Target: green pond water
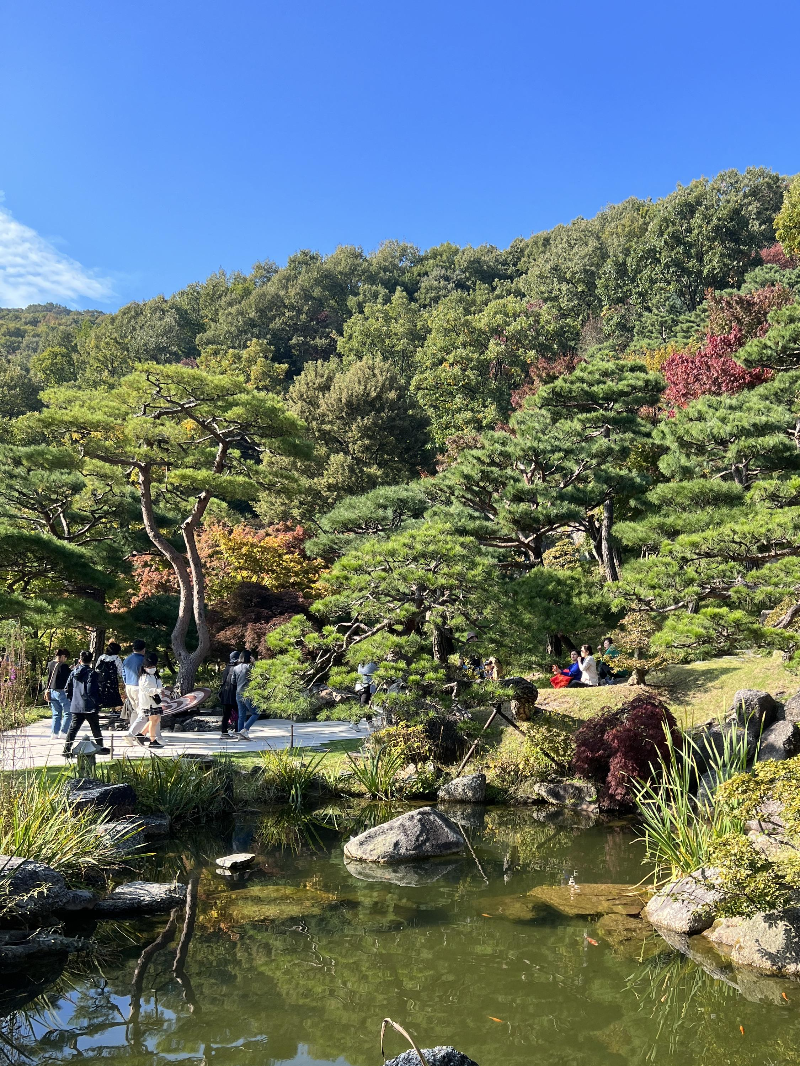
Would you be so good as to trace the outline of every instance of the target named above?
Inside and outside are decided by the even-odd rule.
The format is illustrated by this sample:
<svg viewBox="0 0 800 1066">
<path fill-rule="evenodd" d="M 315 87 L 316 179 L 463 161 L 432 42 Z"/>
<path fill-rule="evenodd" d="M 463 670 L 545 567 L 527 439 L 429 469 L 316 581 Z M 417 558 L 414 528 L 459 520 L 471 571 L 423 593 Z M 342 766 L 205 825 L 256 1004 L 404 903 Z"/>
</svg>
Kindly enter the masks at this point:
<svg viewBox="0 0 800 1066">
<path fill-rule="evenodd" d="M 144 877 L 191 879 L 197 895 L 196 913 L 133 921 L 101 923 L 94 931 L 102 949 L 95 960 L 2 977 L 0 1052 L 10 1062 L 108 1061 L 217 1063 L 221 1066 L 315 1065 L 378 1066 L 380 1021 L 387 1015 L 408 1028 L 422 1047 L 452 1043 L 482 1066 L 615 1066 L 664 1062 L 689 1066 L 796 1064 L 800 1059 L 800 984 L 757 978 L 739 988 L 710 975 L 625 912 L 637 907 L 623 889 L 604 889 L 612 914 L 592 917 L 594 884 L 632 885 L 642 877 L 641 849 L 630 826 L 540 821 L 534 812 L 487 808 L 468 829 L 474 855 L 401 874 L 410 884 L 361 880 L 343 863 L 342 842 L 352 832 L 396 812 L 373 809 L 328 811 L 322 819 L 300 823 L 282 811 L 250 816 L 225 827 L 205 828 L 166 845 L 145 861 Z M 214 872 L 214 857 L 244 848 L 258 852 L 257 865 L 245 879 L 227 879 Z M 396 1033 L 387 1036 L 387 1052 L 398 1055 L 406 1045 Z"/>
</svg>

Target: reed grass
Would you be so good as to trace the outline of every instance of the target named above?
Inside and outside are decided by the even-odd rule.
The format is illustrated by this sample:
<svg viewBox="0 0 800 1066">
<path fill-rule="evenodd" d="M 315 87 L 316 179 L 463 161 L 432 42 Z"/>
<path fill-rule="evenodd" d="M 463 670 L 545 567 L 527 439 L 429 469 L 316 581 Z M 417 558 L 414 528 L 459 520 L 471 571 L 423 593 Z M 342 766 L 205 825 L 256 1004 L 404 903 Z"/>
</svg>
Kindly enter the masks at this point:
<svg viewBox="0 0 800 1066">
<path fill-rule="evenodd" d="M 393 798 L 399 790 L 397 774 L 407 760 L 405 748 L 390 748 L 384 746 L 357 760 L 347 753 L 353 775 L 371 798 L 388 800 Z"/>
<path fill-rule="evenodd" d="M 137 794 L 137 808 L 143 813 L 166 813 L 175 821 L 192 821 L 222 813 L 232 808 L 232 768 L 223 760 L 215 760 L 214 767 L 208 768 L 194 761 L 180 758 L 151 757 L 138 759 L 124 758 L 97 767 L 97 777 L 108 784 L 129 783 Z"/>
<path fill-rule="evenodd" d="M 320 769 L 325 757 L 325 753 L 311 756 L 297 753 L 297 749 L 265 750 L 261 755 L 263 775 L 265 786 L 281 796 L 287 797 L 290 804 L 297 809 L 302 807 L 306 796 L 310 789 L 321 780 Z"/>
</svg>

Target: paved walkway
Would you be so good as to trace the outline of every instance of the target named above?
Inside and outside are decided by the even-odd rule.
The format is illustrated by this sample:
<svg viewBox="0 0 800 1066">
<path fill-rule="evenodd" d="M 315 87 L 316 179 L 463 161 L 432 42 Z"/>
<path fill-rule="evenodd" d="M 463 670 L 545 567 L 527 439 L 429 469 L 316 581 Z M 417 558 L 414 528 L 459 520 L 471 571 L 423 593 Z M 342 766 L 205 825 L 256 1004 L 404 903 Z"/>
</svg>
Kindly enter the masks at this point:
<svg viewBox="0 0 800 1066">
<path fill-rule="evenodd" d="M 362 739 L 369 735 L 370 729 L 363 720 L 357 727 L 345 722 L 309 722 L 292 724 L 289 720 L 269 719 L 258 721 L 250 730 L 250 742 L 225 740 L 219 733 L 178 733 L 164 732 L 164 747 L 153 752 L 157 756 L 170 757 L 188 753 L 206 755 L 225 753 L 253 753 L 268 749 L 282 749 L 290 746 L 292 735 L 296 747 L 315 747 L 332 741 Z M 62 766 L 68 763 L 62 758 L 63 738 L 51 739 L 51 723 L 48 717 L 21 729 L 0 735 L 0 767 L 6 770 L 48 766 Z M 150 748 L 137 744 L 127 744 L 124 732 L 103 731 L 106 746 L 112 747 L 112 755 L 97 757 L 100 762 L 124 756 L 138 758 L 149 756 Z M 83 726 L 76 741 L 91 736 L 87 726 Z"/>
</svg>

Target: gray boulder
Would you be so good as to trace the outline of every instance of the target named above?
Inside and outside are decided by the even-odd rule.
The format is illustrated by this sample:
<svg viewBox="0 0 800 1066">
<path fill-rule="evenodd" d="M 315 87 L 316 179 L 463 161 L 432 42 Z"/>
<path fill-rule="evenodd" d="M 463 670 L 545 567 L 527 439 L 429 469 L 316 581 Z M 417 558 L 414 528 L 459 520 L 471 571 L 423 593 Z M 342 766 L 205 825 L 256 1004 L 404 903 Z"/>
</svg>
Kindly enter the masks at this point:
<svg viewBox="0 0 800 1066">
<path fill-rule="evenodd" d="M 139 830 L 147 841 L 165 838 L 169 836 L 171 829 L 171 819 L 169 815 L 165 814 L 139 815 L 137 814 L 126 818 L 121 821 L 128 822 Z"/>
<path fill-rule="evenodd" d="M 41 919 L 67 906 L 71 900 L 72 893 L 62 875 L 47 865 L 16 856 L 0 856 L 0 897 L 5 912 L 12 916 L 32 920 Z"/>
<path fill-rule="evenodd" d="M 760 729 L 765 729 L 773 723 L 777 718 L 782 706 L 770 693 L 760 690 L 751 690 L 747 689 L 737 691 L 734 695 L 731 713 L 741 727 L 753 723 Z"/>
<path fill-rule="evenodd" d="M 70 914 L 93 910 L 96 904 L 96 898 L 93 892 L 87 889 L 75 890 L 71 893 L 70 899 L 63 907 L 59 908 L 59 914 Z"/>
<path fill-rule="evenodd" d="M 475 1062 L 467 1056 L 450 1046 L 440 1046 L 433 1048 L 421 1049 L 428 1066 L 478 1066 Z M 420 1066 L 419 1057 L 415 1050 L 411 1049 L 384 1063 L 384 1066 Z"/>
<path fill-rule="evenodd" d="M 173 731 L 178 733 L 189 732 L 198 732 L 219 733 L 222 726 L 222 719 L 203 716 L 194 716 L 187 718 L 179 719 L 174 723 Z"/>
<path fill-rule="evenodd" d="M 783 720 L 776 722 L 767 728 L 762 735 L 757 758 L 759 762 L 770 760 L 783 760 L 798 754 L 800 750 L 800 727 L 795 721 Z"/>
<path fill-rule="evenodd" d="M 400 816 L 350 839 L 344 847 L 345 859 L 383 864 L 406 862 L 460 853 L 465 847 L 465 839 L 458 827 L 440 812 L 430 807 L 423 807 Z"/>
<path fill-rule="evenodd" d="M 746 736 L 748 756 L 753 756 L 760 734 L 760 728 L 755 719 L 751 720 L 746 728 L 739 725 L 734 721 L 727 721 L 721 724 L 718 719 L 713 719 L 688 731 L 688 735 L 697 747 L 698 761 L 704 771 L 711 764 L 715 753 L 721 756 L 724 751 L 726 742 L 730 745 L 734 738 L 743 742 Z"/>
<path fill-rule="evenodd" d="M 70 783 L 68 787 L 70 802 L 75 811 L 83 811 L 91 809 L 108 811 L 113 818 L 118 819 L 134 812 L 136 801 L 136 793 L 130 784 L 107 784 L 92 778 L 80 778 Z"/>
<path fill-rule="evenodd" d="M 779 976 L 800 976 L 800 908 L 788 908 L 781 911 L 757 914 L 750 918 L 736 918 L 724 919 L 705 935 L 711 942 L 726 948 L 735 967 L 746 966 Z"/>
<path fill-rule="evenodd" d="M 186 886 L 178 883 L 168 884 L 144 882 L 131 882 L 115 889 L 104 899 L 97 902 L 94 909 L 94 915 L 105 917 L 123 914 L 144 914 L 165 912 L 184 903 L 186 895 Z"/>
<path fill-rule="evenodd" d="M 216 863 L 219 868 L 226 870 L 237 870 L 245 868 L 251 865 L 254 861 L 256 857 L 254 853 L 235 853 L 229 855 L 217 858 Z"/>
<path fill-rule="evenodd" d="M 483 803 L 485 799 L 486 787 L 486 777 L 482 772 L 456 778 L 445 784 L 438 792 L 438 800 L 453 803 Z"/>
<path fill-rule="evenodd" d="M 664 929 L 680 934 L 691 936 L 710 928 L 716 917 L 716 910 L 721 899 L 721 894 L 714 884 L 718 872 L 712 868 L 704 868 L 664 887 L 649 900 L 642 913 L 657 929 Z"/>
<path fill-rule="evenodd" d="M 596 787 L 588 782 L 561 780 L 549 782 L 534 782 L 529 785 L 527 791 L 531 800 L 549 804 L 555 806 L 590 811 L 596 811 L 598 807 L 598 799 Z"/>
<path fill-rule="evenodd" d="M 15 970 L 39 959 L 94 950 L 96 946 L 92 941 L 81 938 L 72 938 L 49 932 L 6 931 L 0 933 L 0 962 L 5 970 Z"/>
<path fill-rule="evenodd" d="M 783 712 L 778 716 L 783 720 L 800 723 L 800 691 L 784 703 Z"/>
</svg>

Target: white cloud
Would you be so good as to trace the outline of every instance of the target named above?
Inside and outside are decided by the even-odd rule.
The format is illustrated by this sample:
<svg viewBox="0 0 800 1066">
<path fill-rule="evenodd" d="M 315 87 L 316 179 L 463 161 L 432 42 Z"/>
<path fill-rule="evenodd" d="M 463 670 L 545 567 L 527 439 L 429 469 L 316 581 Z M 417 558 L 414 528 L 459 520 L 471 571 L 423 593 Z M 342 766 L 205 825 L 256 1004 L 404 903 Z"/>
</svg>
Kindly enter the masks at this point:
<svg viewBox="0 0 800 1066">
<path fill-rule="evenodd" d="M 58 251 L 53 245 L 31 228 L 19 222 L 4 208 L 0 205 L 0 307 L 23 307 L 32 303 L 58 302 L 70 305 L 87 299 L 105 303 L 114 298 L 110 281 L 83 267 L 80 263 Z"/>
</svg>

